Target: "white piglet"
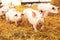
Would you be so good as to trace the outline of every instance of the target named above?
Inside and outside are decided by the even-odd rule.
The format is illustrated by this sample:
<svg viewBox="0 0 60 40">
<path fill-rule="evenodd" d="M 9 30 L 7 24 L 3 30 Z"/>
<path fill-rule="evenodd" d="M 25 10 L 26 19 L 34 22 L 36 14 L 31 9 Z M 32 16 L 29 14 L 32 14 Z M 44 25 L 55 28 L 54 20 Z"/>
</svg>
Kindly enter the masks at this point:
<svg viewBox="0 0 60 40">
<path fill-rule="evenodd" d="M 9 6 L 2 6 L 4 7 L 0 8 L 0 17 L 3 18 L 3 17 L 8 10 L 10 9 Z"/>
<path fill-rule="evenodd" d="M 41 13 L 36 10 L 30 9 L 32 8 L 28 8 L 23 11 L 23 12 L 26 16 L 27 20 L 28 18 L 29 23 L 33 25 L 34 30 L 37 32 L 37 31 L 36 27 L 38 23 L 42 23 L 43 25 L 44 19 Z"/>
<path fill-rule="evenodd" d="M 10 22 L 15 22 L 16 25 L 21 24 L 19 23 L 23 20 L 21 19 L 22 13 L 17 11 L 15 11 L 17 10 L 13 8 L 11 9 L 5 14 L 6 18 L 7 21 Z"/>
<path fill-rule="evenodd" d="M 59 13 L 58 12 L 58 7 L 55 6 L 49 3 L 46 4 L 42 3 L 37 5 L 39 11 L 40 10 L 45 11 L 45 15 L 43 16 L 47 16 L 49 12 L 55 14 Z"/>
</svg>

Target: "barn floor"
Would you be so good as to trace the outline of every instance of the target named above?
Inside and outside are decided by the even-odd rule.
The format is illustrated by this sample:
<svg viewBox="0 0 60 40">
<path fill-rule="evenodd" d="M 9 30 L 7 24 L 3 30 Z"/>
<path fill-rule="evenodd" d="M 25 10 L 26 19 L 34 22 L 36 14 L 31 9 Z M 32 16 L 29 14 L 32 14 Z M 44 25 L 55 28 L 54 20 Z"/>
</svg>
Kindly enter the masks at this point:
<svg viewBox="0 0 60 40">
<path fill-rule="evenodd" d="M 59 9 L 59 13 L 56 15 L 51 14 L 45 18 L 44 29 L 40 30 L 41 29 L 37 28 L 38 30 L 38 32 L 35 32 L 33 29 L 32 25 L 27 22 L 26 21 L 23 17 L 23 21 L 24 20 L 20 26 L 16 26 L 13 22 L 12 24 L 8 23 L 5 19 L 0 19 L 0 40 L 60 40 L 60 11 Z M 24 9 L 23 5 L 21 8 L 20 6 L 20 10 L 18 6 L 18 9 L 16 6 L 17 10 L 22 11 L 23 11 L 22 8 Z M 33 8 L 34 10 L 34 7 Z M 36 8 L 35 7 L 35 9 L 36 9 Z M 23 25 L 22 26 L 22 24 L 23 24 Z"/>
</svg>

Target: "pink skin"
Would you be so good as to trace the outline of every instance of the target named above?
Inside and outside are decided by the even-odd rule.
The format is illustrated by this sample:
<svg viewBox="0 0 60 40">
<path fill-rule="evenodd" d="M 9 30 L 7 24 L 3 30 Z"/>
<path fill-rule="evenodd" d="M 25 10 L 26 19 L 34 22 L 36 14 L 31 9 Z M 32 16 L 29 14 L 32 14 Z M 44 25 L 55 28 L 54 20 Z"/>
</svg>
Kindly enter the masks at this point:
<svg viewBox="0 0 60 40">
<path fill-rule="evenodd" d="M 13 8 L 11 9 L 5 14 L 6 18 L 6 20 L 11 22 L 15 22 L 16 26 L 17 25 L 23 20 L 21 20 L 21 16 L 22 14 L 20 12 L 16 11 L 17 10 Z"/>
<path fill-rule="evenodd" d="M 49 12 L 53 14 L 57 14 L 58 12 L 58 7 L 55 6 L 49 3 L 47 4 L 42 3 L 38 5 L 37 5 L 39 12 L 41 10 L 45 12 L 45 13 L 44 17 L 48 15 Z"/>
<path fill-rule="evenodd" d="M 41 10 L 45 13 L 44 16 L 45 17 L 49 14 L 47 13 L 57 14 L 58 12 L 59 7 L 57 7 L 49 3 L 37 3 L 39 4 L 35 3 L 31 5 L 33 6 L 37 6 L 38 10 L 41 11 Z"/>
<path fill-rule="evenodd" d="M 23 11 L 23 12 L 28 20 L 30 24 L 32 24 L 35 31 L 36 33 L 37 31 L 36 27 L 39 22 L 43 24 L 44 20 L 44 19 L 42 15 L 39 11 L 31 9 L 32 8 L 28 8 Z"/>
<path fill-rule="evenodd" d="M 9 6 L 2 6 L 4 7 L 0 8 L 0 14 L 1 18 L 4 18 L 5 13 L 10 9 Z"/>
</svg>

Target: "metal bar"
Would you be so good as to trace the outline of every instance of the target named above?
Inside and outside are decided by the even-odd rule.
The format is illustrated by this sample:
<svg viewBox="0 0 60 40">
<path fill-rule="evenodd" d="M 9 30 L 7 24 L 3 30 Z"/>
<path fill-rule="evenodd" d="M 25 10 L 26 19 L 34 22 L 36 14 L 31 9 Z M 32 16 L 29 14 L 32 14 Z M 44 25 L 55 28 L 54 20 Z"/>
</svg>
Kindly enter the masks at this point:
<svg viewBox="0 0 60 40">
<path fill-rule="evenodd" d="M 46 2 L 21 2 L 21 4 L 28 4 L 39 3 L 50 3 L 50 1 Z"/>
</svg>

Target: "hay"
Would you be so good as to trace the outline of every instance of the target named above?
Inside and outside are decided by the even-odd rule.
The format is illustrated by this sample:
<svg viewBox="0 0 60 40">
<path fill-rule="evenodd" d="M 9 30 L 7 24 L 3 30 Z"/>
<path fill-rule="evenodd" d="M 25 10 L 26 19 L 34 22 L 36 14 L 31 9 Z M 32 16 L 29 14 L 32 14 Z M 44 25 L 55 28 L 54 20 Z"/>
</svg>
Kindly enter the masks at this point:
<svg viewBox="0 0 60 40">
<path fill-rule="evenodd" d="M 56 6 L 60 6 L 60 0 L 51 0 L 51 4 L 55 5 Z"/>
<path fill-rule="evenodd" d="M 45 26 L 43 30 L 38 30 L 38 32 L 35 32 L 32 27 L 32 24 L 31 26 L 28 22 L 27 23 L 25 19 L 22 24 L 24 25 L 17 26 L 16 27 L 14 23 L 12 24 L 6 23 L 8 22 L 4 19 L 0 19 L 0 40 L 60 40 L 60 9 L 58 15 L 53 15 L 55 16 L 50 15 L 45 18 L 45 23 L 44 24 Z M 21 11 L 23 11 L 23 9 L 25 9 L 24 5 L 23 8 L 22 10 L 22 8 L 22 7 L 16 7 L 18 11 L 23 12 Z M 33 7 L 33 9 L 34 9 L 34 8 Z M 18 10 L 18 9 L 19 9 L 20 10 Z M 23 17 L 23 19 L 24 19 L 24 18 Z M 39 29 L 40 29 L 40 28 L 39 27 Z"/>
</svg>

